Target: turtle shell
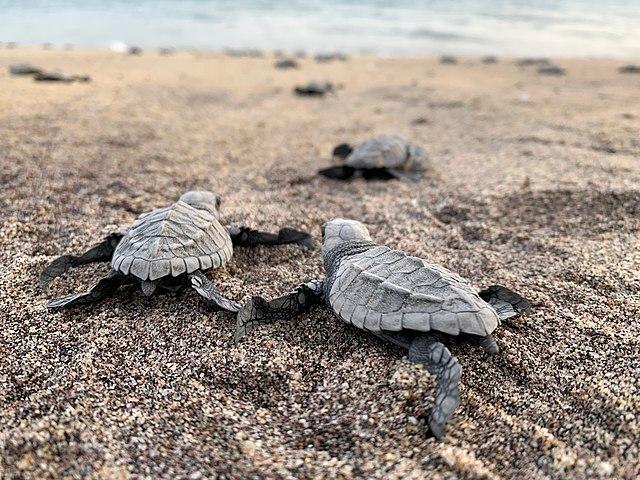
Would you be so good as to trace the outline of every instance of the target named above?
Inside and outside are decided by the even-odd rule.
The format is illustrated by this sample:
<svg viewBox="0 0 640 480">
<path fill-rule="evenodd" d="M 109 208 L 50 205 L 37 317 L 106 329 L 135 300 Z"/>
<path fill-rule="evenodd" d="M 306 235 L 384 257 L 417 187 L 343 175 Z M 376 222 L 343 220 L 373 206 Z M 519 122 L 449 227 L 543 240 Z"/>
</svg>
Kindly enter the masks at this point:
<svg viewBox="0 0 640 480">
<path fill-rule="evenodd" d="M 197 209 L 181 200 L 170 206 L 157 209 L 139 216 L 126 233 L 116 248 L 111 263 L 114 269 L 128 275 L 132 275 L 142 280 L 155 280 L 162 277 L 179 275 L 196 271 L 220 267 L 232 257 L 232 243 L 229 234 L 219 222 L 214 214 L 207 210 Z"/>
<path fill-rule="evenodd" d="M 366 140 L 357 145 L 351 153 L 345 160 L 345 164 L 354 168 L 363 169 L 383 168 L 400 169 L 409 157 L 409 146 L 411 145 L 407 138 L 401 135 L 394 134 L 377 136 Z"/>
<path fill-rule="evenodd" d="M 498 315 L 463 278 L 444 268 L 385 246 L 376 246 L 364 252 L 344 258 L 333 276 L 333 282 L 328 291 L 329 302 L 334 311 L 347 323 L 373 332 L 410 330 L 426 332 L 433 330 L 452 335 L 463 333 L 485 336 L 491 333 L 499 323 Z"/>
</svg>

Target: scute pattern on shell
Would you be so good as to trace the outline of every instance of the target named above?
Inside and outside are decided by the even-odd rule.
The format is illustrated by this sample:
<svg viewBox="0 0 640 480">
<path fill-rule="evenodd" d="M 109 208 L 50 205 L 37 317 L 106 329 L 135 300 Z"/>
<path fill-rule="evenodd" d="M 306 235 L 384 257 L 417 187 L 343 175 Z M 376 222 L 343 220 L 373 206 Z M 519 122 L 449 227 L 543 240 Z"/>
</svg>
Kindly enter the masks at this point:
<svg viewBox="0 0 640 480">
<path fill-rule="evenodd" d="M 500 321 L 496 312 L 478 296 L 477 292 L 460 276 L 440 266 L 427 263 L 423 260 L 385 246 L 375 246 L 367 251 L 343 258 L 332 279 L 328 294 L 328 301 L 337 314 L 346 322 L 360 328 L 374 332 L 383 330 L 396 331 L 407 329 L 419 331 L 435 330 L 453 335 L 464 333 L 485 336 L 494 331 Z"/>
<path fill-rule="evenodd" d="M 128 275 L 133 275 L 142 280 L 153 280 L 170 275 L 175 277 L 184 273 L 191 273 L 196 270 L 204 270 L 221 266 L 232 257 L 232 243 L 228 233 L 211 212 L 196 208 L 179 200 L 175 204 L 140 215 L 132 225 L 116 248 L 111 263 L 114 269 Z"/>
<path fill-rule="evenodd" d="M 408 159 L 408 148 L 410 144 L 409 140 L 405 136 L 394 134 L 377 136 L 366 140 L 357 145 L 350 155 L 346 158 L 345 163 L 351 167 L 368 169 L 373 168 L 400 168 Z"/>
</svg>

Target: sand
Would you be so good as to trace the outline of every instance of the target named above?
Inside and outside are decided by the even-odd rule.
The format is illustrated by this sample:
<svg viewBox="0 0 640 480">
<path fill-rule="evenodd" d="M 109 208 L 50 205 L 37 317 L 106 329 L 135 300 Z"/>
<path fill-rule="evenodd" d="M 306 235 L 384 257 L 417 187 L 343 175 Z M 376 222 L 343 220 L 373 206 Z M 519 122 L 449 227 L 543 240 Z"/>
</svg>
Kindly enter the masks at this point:
<svg viewBox="0 0 640 480">
<path fill-rule="evenodd" d="M 617 73 L 618 62 L 603 60 L 560 60 L 568 75 L 548 78 L 506 59 L 488 66 L 475 59 L 462 59 L 458 65 L 440 65 L 436 59 L 380 59 L 364 56 L 323 65 L 303 59 L 299 70 L 275 70 L 272 57 L 250 59 L 198 53 L 124 55 L 104 51 L 21 48 L 0 50 L 0 263 L 0 477 L 9 479 L 80 478 L 528 478 L 636 478 L 640 473 L 640 276 L 640 76 Z M 462 402 L 442 442 L 426 437 L 424 417 L 435 385 L 430 375 L 403 359 L 404 352 L 341 323 L 325 308 L 257 330 L 237 347 L 233 345 L 234 317 L 208 311 L 193 292 L 147 298 L 128 288 L 103 303 L 59 313 L 45 310 L 45 299 L 85 288 L 107 271 L 107 265 L 87 266 L 55 281 L 47 295 L 38 290 L 37 274 L 57 254 L 82 251 L 106 234 L 131 222 L 141 212 L 173 202 L 184 190 L 209 188 L 223 195 L 222 220 L 270 230 L 287 225 L 319 233 L 321 223 L 339 215 L 365 221 L 376 240 L 443 265 L 469 278 L 479 288 L 499 281 L 529 298 L 534 308 L 532 315 L 503 326 L 495 333 L 502 353 L 490 359 L 477 346 L 450 345 L 463 366 Z M 313 176 L 317 168 L 330 164 L 333 145 L 385 132 L 402 132 L 425 146 L 433 161 L 433 170 L 421 182 L 338 183 Z M 272 297 L 323 273 L 319 252 L 284 246 L 238 250 L 227 267 L 208 274 L 226 295 L 239 300 L 253 293 Z M 7 74 L 8 64 L 24 62 L 93 76 L 89 84 L 43 84 Z M 337 94 L 322 99 L 294 97 L 293 85 L 315 79 L 344 84 Z"/>
</svg>

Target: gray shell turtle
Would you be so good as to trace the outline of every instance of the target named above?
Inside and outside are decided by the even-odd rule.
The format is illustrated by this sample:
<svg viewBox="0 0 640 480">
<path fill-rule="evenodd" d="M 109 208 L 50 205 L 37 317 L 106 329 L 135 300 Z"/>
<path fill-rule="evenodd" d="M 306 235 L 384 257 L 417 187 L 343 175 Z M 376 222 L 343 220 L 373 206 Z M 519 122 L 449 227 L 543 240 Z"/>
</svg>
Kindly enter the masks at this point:
<svg viewBox="0 0 640 480">
<path fill-rule="evenodd" d="M 244 227 L 228 226 L 223 228 L 218 219 L 219 197 L 210 192 L 202 191 L 185 192 L 175 204 L 141 214 L 125 232 L 111 234 L 103 241 L 81 255 L 65 255 L 58 258 L 46 267 L 40 276 L 40 284 L 45 290 L 52 279 L 79 265 L 102 261 L 110 261 L 111 271 L 87 292 L 51 300 L 46 304 L 50 308 L 59 308 L 102 300 L 115 292 L 120 286 L 139 283 L 144 294 L 150 295 L 158 288 L 169 290 L 180 289 L 190 282 L 194 289 L 216 309 L 238 311 L 239 305 L 223 296 L 204 274 L 206 270 L 221 267 L 231 258 L 234 246 L 274 245 L 287 243 L 310 244 L 310 236 L 304 232 L 286 228 L 280 230 L 278 234 L 261 232 Z"/>
<path fill-rule="evenodd" d="M 327 292 L 328 302 L 336 313 L 346 322 L 371 332 L 412 330 L 426 332 L 433 330 L 452 335 L 463 333 L 481 336 L 490 335 L 498 325 L 499 318 L 495 310 L 480 298 L 477 292 L 462 278 L 449 270 L 385 246 L 377 246 L 350 257 L 348 261 L 340 262 L 333 276 L 334 280 Z"/>
<path fill-rule="evenodd" d="M 436 376 L 437 388 L 434 405 L 430 412 L 428 422 L 430 432 L 439 438 L 444 434 L 445 426 L 459 403 L 460 365 L 442 342 L 454 338 L 479 344 L 490 354 L 498 354 L 498 347 L 491 334 L 503 320 L 530 312 L 530 304 L 519 295 L 500 285 L 494 285 L 478 293 L 460 276 L 442 267 L 385 246 L 373 243 L 365 226 L 354 220 L 334 219 L 323 226 L 323 253 L 326 277 L 300 285 L 288 295 L 268 301 L 256 296 L 248 301 L 238 313 L 236 335 L 237 341 L 258 325 L 289 318 L 317 303 L 322 303 L 328 306 L 345 322 L 407 349 L 409 360 L 421 364 L 432 374 Z"/>
<path fill-rule="evenodd" d="M 354 148 L 347 144 L 340 144 L 334 148 L 334 156 L 343 159 L 343 164 L 320 170 L 319 173 L 330 178 L 345 180 L 352 178 L 357 172 L 367 179 L 378 178 L 383 179 L 396 178 L 418 180 L 427 167 L 428 159 L 426 152 L 421 146 L 411 142 L 404 136 L 397 134 L 386 134 L 377 136 L 363 141 Z"/>
<path fill-rule="evenodd" d="M 142 281 L 153 281 L 166 276 L 176 277 L 185 273 L 190 274 L 196 271 L 220 267 L 232 257 L 232 241 L 228 232 L 220 223 L 212 211 L 205 209 L 199 209 L 179 199 L 175 204 L 140 215 L 127 231 L 115 249 L 111 262 L 111 267 L 125 275 L 131 274 Z"/>
</svg>

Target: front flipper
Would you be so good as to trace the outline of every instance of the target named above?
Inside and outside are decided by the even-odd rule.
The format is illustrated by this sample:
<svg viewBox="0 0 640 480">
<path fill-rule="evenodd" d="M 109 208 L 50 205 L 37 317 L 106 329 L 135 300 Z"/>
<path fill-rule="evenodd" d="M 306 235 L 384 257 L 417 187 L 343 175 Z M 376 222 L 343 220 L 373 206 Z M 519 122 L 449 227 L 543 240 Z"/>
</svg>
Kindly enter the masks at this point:
<svg viewBox="0 0 640 480">
<path fill-rule="evenodd" d="M 346 143 L 343 143 L 338 145 L 333 149 L 332 154 L 335 158 L 338 158 L 344 160 L 353 152 L 353 148 L 350 144 Z"/>
<path fill-rule="evenodd" d="M 505 287 L 500 285 L 493 285 L 479 292 L 479 296 L 486 302 L 490 304 L 497 313 L 501 321 L 514 317 L 529 314 L 531 310 L 531 305 L 525 298 Z"/>
<path fill-rule="evenodd" d="M 62 275 L 69 270 L 78 266 L 91 263 L 105 261 L 109 261 L 112 257 L 116 247 L 123 237 L 123 233 L 114 233 L 107 236 L 102 242 L 97 244 L 79 256 L 73 255 L 64 255 L 59 257 L 54 260 L 44 269 L 39 278 L 39 284 L 42 290 L 46 291 L 51 280 Z"/>
<path fill-rule="evenodd" d="M 336 165 L 338 166 L 329 167 L 318 171 L 318 175 L 319 174 L 328 178 L 340 180 L 349 180 L 355 175 L 356 169 L 352 167 L 345 165 Z"/>
<path fill-rule="evenodd" d="M 85 292 L 66 296 L 50 300 L 47 302 L 46 306 L 51 309 L 71 307 L 77 305 L 99 302 L 109 297 L 121 286 L 129 283 L 125 276 L 112 269 L 105 277 L 98 281 L 98 283 Z"/>
<path fill-rule="evenodd" d="M 202 272 L 198 270 L 189 275 L 193 288 L 206 300 L 208 304 L 216 310 L 222 310 L 237 313 L 240 309 L 240 304 L 225 297 Z"/>
<path fill-rule="evenodd" d="M 268 301 L 260 297 L 253 297 L 246 302 L 239 312 L 237 317 L 236 330 L 234 338 L 236 343 L 243 337 L 249 333 L 259 325 L 272 323 L 281 320 L 288 320 L 293 316 L 307 309 L 313 305 L 321 302 L 323 298 L 323 281 L 319 280 L 315 280 L 305 284 L 301 284 L 288 294 L 284 296 Z"/>
<path fill-rule="evenodd" d="M 239 227 L 232 225 L 226 227 L 231 237 L 234 246 L 280 245 L 289 244 L 297 244 L 309 248 L 313 247 L 313 240 L 310 234 L 306 232 L 300 231 L 286 227 L 279 230 L 278 234 L 263 232 L 246 227 Z"/>
<path fill-rule="evenodd" d="M 428 422 L 431 433 L 439 440 L 444 435 L 445 425 L 452 417 L 455 410 L 460 402 L 459 387 L 461 368 L 456 358 L 452 356 L 448 349 L 433 336 L 425 334 L 416 337 L 410 345 L 408 356 L 410 361 L 422 364 L 436 379 L 437 389 L 433 408 L 431 409 Z"/>
</svg>

